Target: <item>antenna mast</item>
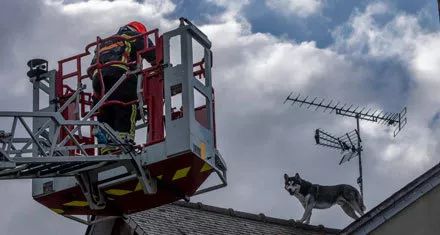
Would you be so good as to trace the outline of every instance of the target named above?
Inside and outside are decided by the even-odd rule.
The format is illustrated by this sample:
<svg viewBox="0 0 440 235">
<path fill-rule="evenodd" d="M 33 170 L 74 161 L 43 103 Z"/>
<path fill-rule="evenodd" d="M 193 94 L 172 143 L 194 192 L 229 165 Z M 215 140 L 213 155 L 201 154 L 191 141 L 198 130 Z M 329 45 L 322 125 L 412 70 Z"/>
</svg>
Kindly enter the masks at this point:
<svg viewBox="0 0 440 235">
<path fill-rule="evenodd" d="M 334 102 L 333 100 L 327 101 L 324 99 L 316 97 L 312 98 L 308 96 L 302 98 L 300 94 L 296 95 L 292 93 L 285 99 L 284 104 L 291 101 L 291 105 L 298 104 L 299 107 L 313 108 L 314 108 L 314 111 L 322 110 L 325 112 L 334 113 L 338 115 L 354 118 L 356 119 L 356 129 L 339 137 L 330 134 L 320 129 L 315 130 L 315 142 L 319 145 L 341 150 L 343 156 L 340 161 L 339 164 L 346 162 L 357 156 L 358 156 L 359 171 L 359 176 L 357 180 L 362 196 L 363 196 L 362 156 L 361 155 L 362 149 L 360 133 L 360 126 L 359 121 L 362 120 L 370 121 L 389 126 L 394 126 L 396 130 L 392 131 L 395 138 L 407 123 L 406 115 L 407 111 L 406 107 L 399 113 L 386 112 L 364 108 L 360 108 L 360 106 L 349 105 L 338 102 Z"/>
<path fill-rule="evenodd" d="M 439 20 L 440 20 L 440 0 L 437 0 L 438 4 Z"/>
</svg>

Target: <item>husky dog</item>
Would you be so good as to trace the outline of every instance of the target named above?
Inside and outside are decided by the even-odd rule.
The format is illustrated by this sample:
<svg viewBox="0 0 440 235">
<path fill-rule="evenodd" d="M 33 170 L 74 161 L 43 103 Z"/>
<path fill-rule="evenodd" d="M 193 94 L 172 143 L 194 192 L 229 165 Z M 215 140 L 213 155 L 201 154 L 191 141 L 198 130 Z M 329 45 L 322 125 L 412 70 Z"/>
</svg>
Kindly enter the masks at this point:
<svg viewBox="0 0 440 235">
<path fill-rule="evenodd" d="M 304 213 L 301 219 L 296 222 L 309 224 L 313 208 L 322 209 L 326 209 L 336 204 L 340 205 L 344 212 L 353 219 L 359 219 L 355 212 L 362 216 L 366 208 L 365 207 L 361 196 L 357 189 L 349 185 L 344 184 L 331 186 L 323 186 L 311 183 L 303 179 L 302 180 L 297 172 L 294 177 L 290 177 L 286 174 L 284 174 L 285 184 L 285 188 L 289 193 L 297 198 L 305 209 Z"/>
</svg>

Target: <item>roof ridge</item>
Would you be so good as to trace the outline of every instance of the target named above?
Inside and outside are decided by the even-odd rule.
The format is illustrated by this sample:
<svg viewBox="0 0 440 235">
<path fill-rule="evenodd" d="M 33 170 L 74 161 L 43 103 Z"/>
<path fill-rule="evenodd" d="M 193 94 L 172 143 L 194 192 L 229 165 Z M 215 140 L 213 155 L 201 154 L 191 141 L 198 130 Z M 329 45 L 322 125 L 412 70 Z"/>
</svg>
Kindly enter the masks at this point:
<svg viewBox="0 0 440 235">
<path fill-rule="evenodd" d="M 177 201 L 170 204 L 178 206 L 215 213 L 235 217 L 252 220 L 260 222 L 278 224 L 278 225 L 291 226 L 296 228 L 312 230 L 317 231 L 322 231 L 330 233 L 335 233 L 333 234 L 339 233 L 339 229 L 332 228 L 328 228 L 322 225 L 309 225 L 301 223 L 296 222 L 292 219 L 288 220 L 266 216 L 264 213 L 255 214 L 241 211 L 237 211 L 232 208 L 223 208 L 204 204 L 200 202 L 191 202 Z"/>
</svg>

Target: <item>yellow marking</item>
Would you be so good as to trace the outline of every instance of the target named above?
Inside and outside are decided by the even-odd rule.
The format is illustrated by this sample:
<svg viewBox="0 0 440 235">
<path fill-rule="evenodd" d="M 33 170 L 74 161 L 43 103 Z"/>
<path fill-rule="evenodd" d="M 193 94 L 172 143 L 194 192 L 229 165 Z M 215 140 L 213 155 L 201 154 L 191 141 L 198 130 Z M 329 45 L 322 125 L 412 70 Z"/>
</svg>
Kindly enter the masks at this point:
<svg viewBox="0 0 440 235">
<path fill-rule="evenodd" d="M 125 70 L 128 70 L 128 67 L 124 65 L 120 64 L 112 64 L 111 66 L 117 67 L 121 68 Z"/>
<path fill-rule="evenodd" d="M 190 169 L 190 167 L 185 167 L 187 168 L 183 168 L 179 170 L 177 170 L 172 179 L 172 180 L 176 180 L 181 178 L 186 177 Z"/>
<path fill-rule="evenodd" d="M 131 129 L 130 127 L 129 135 L 130 139 L 134 140 L 135 138 L 136 123 L 137 109 L 136 105 L 134 104 L 133 103 L 131 110 L 132 108 L 131 118 L 130 116 Z"/>
<path fill-rule="evenodd" d="M 83 207 L 88 205 L 89 204 L 85 201 L 72 201 L 70 202 L 62 204 L 65 206 L 79 207 Z"/>
<path fill-rule="evenodd" d="M 139 181 L 138 184 L 136 186 L 134 191 L 136 192 L 137 191 L 141 191 L 142 190 L 142 186 Z M 160 175 L 156 177 L 157 179 L 161 180 L 163 176 L 164 175 Z"/>
<path fill-rule="evenodd" d="M 60 214 L 64 213 L 64 210 L 55 208 L 51 208 L 49 209 L 58 214 Z"/>
<path fill-rule="evenodd" d="M 100 53 L 101 52 L 112 49 L 116 47 L 120 47 L 124 46 L 124 43 L 119 41 L 119 42 L 114 43 L 100 49 Z"/>
<path fill-rule="evenodd" d="M 204 161 L 206 158 L 206 147 L 205 143 L 202 142 L 200 145 L 201 153 L 201 157 Z"/>
<path fill-rule="evenodd" d="M 110 195 L 121 196 L 131 193 L 133 191 L 128 190 L 116 189 L 108 189 L 110 190 L 106 190 L 105 192 Z"/>
<path fill-rule="evenodd" d="M 142 190 L 142 186 L 139 181 L 138 184 L 136 186 L 134 191 L 136 192 L 137 191 L 141 191 Z"/>
<path fill-rule="evenodd" d="M 200 172 L 204 172 L 212 169 L 212 168 L 209 164 L 205 163 L 201 169 Z"/>
</svg>

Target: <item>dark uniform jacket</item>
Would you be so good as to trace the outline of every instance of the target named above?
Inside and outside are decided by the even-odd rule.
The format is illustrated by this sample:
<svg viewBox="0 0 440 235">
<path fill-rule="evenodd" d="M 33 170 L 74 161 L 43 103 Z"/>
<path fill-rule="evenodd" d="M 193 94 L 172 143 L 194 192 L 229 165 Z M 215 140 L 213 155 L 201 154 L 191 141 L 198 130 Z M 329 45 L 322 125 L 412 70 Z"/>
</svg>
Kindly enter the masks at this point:
<svg viewBox="0 0 440 235">
<path fill-rule="evenodd" d="M 142 36 L 131 40 L 110 39 L 100 44 L 100 53 L 99 57 L 101 64 L 113 61 L 120 61 L 126 63 L 136 61 L 137 51 L 144 49 L 144 44 Z M 131 101 L 137 98 L 136 91 L 137 83 L 137 79 L 135 76 L 131 76 L 110 96 L 108 100 L 117 100 L 125 102 Z M 136 65 L 132 65 L 129 69 L 127 66 L 119 64 L 114 64 L 114 65 L 103 67 L 101 71 L 105 88 L 107 92 L 128 69 L 132 70 L 136 68 Z M 91 71 L 93 89 L 99 97 L 101 90 L 101 85 L 97 73 L 97 68 L 95 71 Z M 122 26 L 119 30 L 116 35 L 129 38 L 140 34 L 131 30 L 126 26 Z M 141 56 L 147 60 L 152 65 L 155 61 L 155 51 L 153 50 L 141 55 Z M 148 38 L 149 48 L 155 44 Z M 91 63 L 92 65 L 96 63 L 97 56 L 96 54 Z"/>
<path fill-rule="evenodd" d="M 114 39 L 107 40 L 100 45 L 100 60 L 101 64 L 113 61 L 120 61 L 126 63 L 136 61 L 137 51 L 144 49 L 144 43 L 141 36 L 137 38 L 132 40 L 121 40 L 116 38 Z M 114 65 L 107 67 L 102 68 L 102 72 L 104 77 L 113 73 L 114 69 L 111 67 L 117 67 L 124 70 L 135 69 L 135 65 L 128 69 L 126 66 L 119 64 L 114 64 Z M 116 35 L 129 38 L 140 34 L 131 30 L 126 26 L 122 26 L 119 30 Z M 150 51 L 143 56 L 150 64 L 155 62 L 155 55 L 154 51 Z M 151 47 L 155 44 L 149 39 L 148 40 L 149 47 Z M 96 64 L 96 54 L 91 63 L 92 64 Z M 93 71 L 93 75 L 95 75 L 97 71 Z"/>
</svg>

